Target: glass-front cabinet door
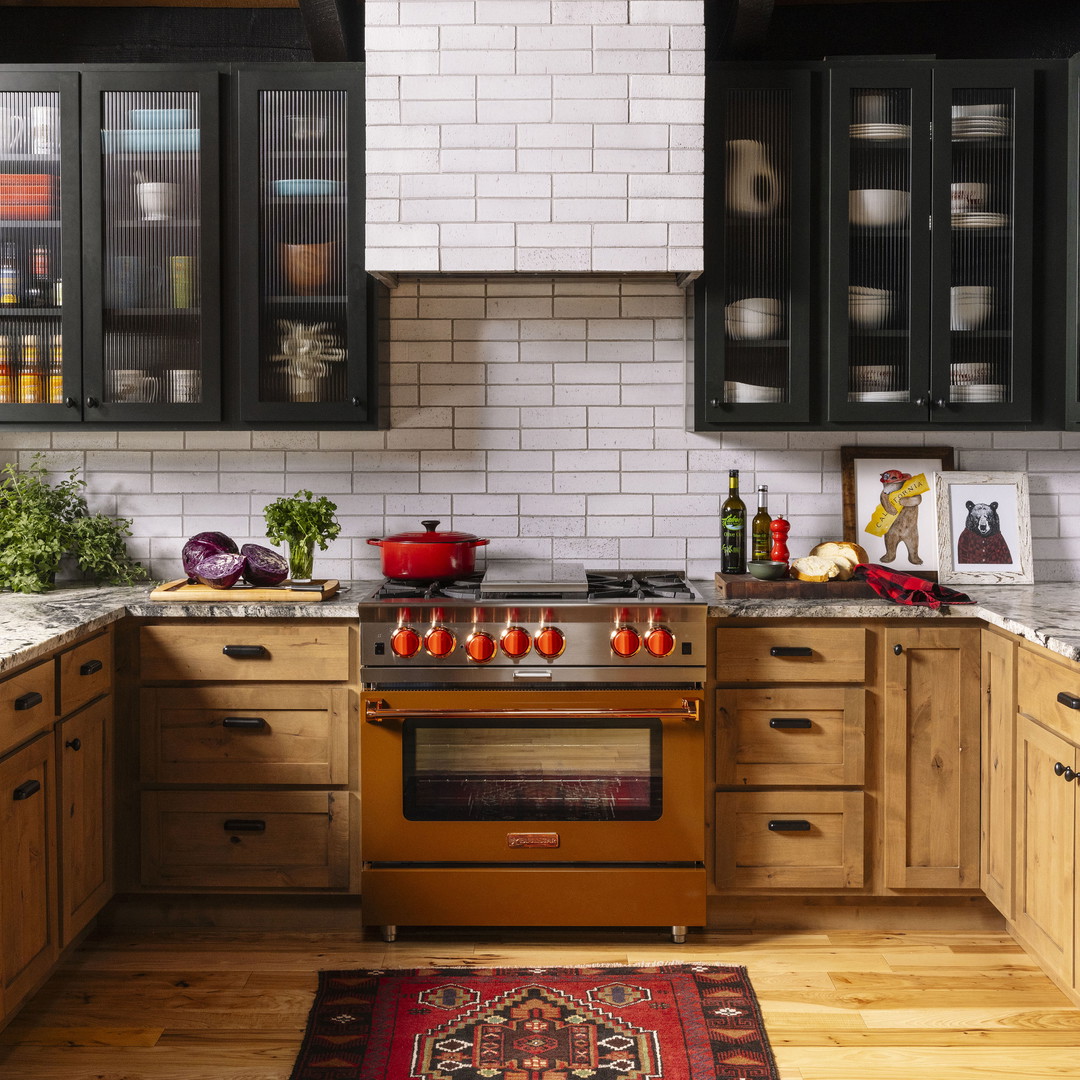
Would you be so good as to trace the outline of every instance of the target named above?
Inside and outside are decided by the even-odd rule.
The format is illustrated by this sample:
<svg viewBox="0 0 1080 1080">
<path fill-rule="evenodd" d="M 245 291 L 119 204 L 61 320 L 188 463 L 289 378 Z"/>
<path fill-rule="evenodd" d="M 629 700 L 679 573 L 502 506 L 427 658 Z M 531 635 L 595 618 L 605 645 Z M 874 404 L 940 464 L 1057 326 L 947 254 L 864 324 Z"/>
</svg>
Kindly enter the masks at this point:
<svg viewBox="0 0 1080 1080">
<path fill-rule="evenodd" d="M 78 82 L 76 74 L 7 71 L 0 74 L 0 421 L 29 421 L 50 424 L 81 420 L 80 351 L 80 278 Z"/>
<path fill-rule="evenodd" d="M 816 223 L 811 197 L 812 162 L 811 71 L 805 70 L 752 71 L 720 64 L 709 71 L 706 148 L 708 177 L 705 245 L 707 306 L 706 355 L 698 362 L 697 424 L 806 422 L 810 414 L 810 303 L 814 282 L 810 254 Z"/>
<path fill-rule="evenodd" d="M 241 69 L 238 78 L 238 175 L 242 415 L 252 421 L 353 422 L 365 427 L 373 418 L 375 392 L 368 367 L 366 278 L 363 267 L 363 140 L 364 118 L 363 81 L 354 68 L 291 65 L 287 72 L 262 68 Z"/>
<path fill-rule="evenodd" d="M 878 64 L 870 66 L 839 66 L 830 71 L 830 144 L 829 420 L 885 424 L 1024 422 L 1031 416 L 1031 302 L 1033 76 L 1030 67 Z"/>
<path fill-rule="evenodd" d="M 219 74 L 215 71 L 155 67 L 147 71 L 90 72 L 83 75 L 83 118 L 85 257 L 85 296 L 84 419 L 97 422 L 214 420 L 220 417 L 220 266 L 218 118 Z"/>
</svg>

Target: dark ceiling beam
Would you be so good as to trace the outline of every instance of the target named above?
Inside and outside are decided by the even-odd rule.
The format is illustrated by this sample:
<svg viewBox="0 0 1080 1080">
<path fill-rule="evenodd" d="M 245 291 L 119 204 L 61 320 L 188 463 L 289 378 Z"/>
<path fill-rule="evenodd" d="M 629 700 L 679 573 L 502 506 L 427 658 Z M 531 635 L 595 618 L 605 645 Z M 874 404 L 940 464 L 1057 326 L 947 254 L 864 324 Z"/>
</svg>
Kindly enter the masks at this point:
<svg viewBox="0 0 1080 1080">
<path fill-rule="evenodd" d="M 357 4 L 352 0 L 299 0 L 299 6 L 311 46 L 313 59 L 318 62 L 335 62 L 360 59 L 354 46 L 354 31 L 353 20 L 357 14 Z"/>
</svg>

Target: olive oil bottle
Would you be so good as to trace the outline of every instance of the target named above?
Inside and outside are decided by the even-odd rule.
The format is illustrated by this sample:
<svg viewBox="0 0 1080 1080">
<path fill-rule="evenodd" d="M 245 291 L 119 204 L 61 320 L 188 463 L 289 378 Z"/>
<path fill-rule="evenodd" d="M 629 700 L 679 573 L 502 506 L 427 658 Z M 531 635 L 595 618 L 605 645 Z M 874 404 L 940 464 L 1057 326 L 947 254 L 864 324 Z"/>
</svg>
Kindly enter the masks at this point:
<svg viewBox="0 0 1080 1080">
<path fill-rule="evenodd" d="M 739 470 L 729 470 L 729 493 L 721 508 L 721 572 L 727 574 L 746 574 L 746 507 L 739 495 Z"/>
<path fill-rule="evenodd" d="M 768 485 L 760 485 L 758 489 L 758 508 L 751 522 L 751 559 L 757 561 L 765 561 L 769 560 L 771 541 L 770 527 L 771 521 L 767 506 Z"/>
</svg>

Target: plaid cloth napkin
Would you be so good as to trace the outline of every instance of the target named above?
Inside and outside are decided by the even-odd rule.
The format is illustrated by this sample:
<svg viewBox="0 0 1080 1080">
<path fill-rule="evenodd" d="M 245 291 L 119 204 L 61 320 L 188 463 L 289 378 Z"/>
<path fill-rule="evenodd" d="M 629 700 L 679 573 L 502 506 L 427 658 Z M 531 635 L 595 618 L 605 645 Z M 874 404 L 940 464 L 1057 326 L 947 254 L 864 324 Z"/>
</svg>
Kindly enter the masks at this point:
<svg viewBox="0 0 1080 1080">
<path fill-rule="evenodd" d="M 856 579 L 865 580 L 877 594 L 898 604 L 925 605 L 936 610 L 943 604 L 970 604 L 975 602 L 967 595 L 923 578 L 902 572 L 887 569 L 877 564 L 861 564 L 856 567 L 854 575 Z"/>
</svg>

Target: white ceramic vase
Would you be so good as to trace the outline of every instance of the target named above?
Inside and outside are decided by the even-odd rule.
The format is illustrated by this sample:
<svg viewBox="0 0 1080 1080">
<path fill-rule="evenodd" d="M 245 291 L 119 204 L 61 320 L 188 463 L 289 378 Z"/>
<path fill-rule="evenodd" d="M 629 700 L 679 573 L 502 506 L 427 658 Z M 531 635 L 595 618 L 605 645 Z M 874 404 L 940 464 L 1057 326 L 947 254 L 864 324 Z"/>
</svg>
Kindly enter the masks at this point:
<svg viewBox="0 0 1080 1080">
<path fill-rule="evenodd" d="M 781 192 L 779 179 L 775 170 L 770 163 L 765 145 L 756 140 L 741 139 L 727 141 L 727 201 L 729 209 L 734 213 L 745 216 L 763 216 L 774 212 L 779 205 Z"/>
</svg>

